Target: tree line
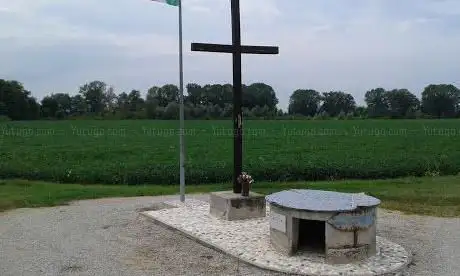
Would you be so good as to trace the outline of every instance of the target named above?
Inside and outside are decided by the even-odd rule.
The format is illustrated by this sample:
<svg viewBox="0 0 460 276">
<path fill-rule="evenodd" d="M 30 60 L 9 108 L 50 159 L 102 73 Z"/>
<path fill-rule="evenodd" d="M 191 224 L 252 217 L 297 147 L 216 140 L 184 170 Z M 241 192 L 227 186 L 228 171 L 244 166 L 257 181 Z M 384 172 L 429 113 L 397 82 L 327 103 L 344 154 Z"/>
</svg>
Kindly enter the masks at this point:
<svg viewBox="0 0 460 276">
<path fill-rule="evenodd" d="M 262 119 L 302 119 L 313 118 L 318 119 L 335 118 L 344 119 L 361 118 L 460 118 L 460 90 L 452 84 L 430 84 L 423 89 L 420 100 L 407 89 L 386 90 L 382 88 L 376 88 L 365 92 L 365 106 L 358 106 L 352 95 L 342 91 L 321 92 L 310 89 L 297 89 L 290 95 L 288 110 L 284 111 L 277 107 L 279 101 L 273 88 L 265 83 L 255 83 L 243 86 L 243 114 L 245 118 Z M 154 86 L 148 89 L 145 96 L 138 90 L 116 94 L 114 88 L 101 81 L 91 81 L 79 87 L 77 94 L 72 96 L 67 93 L 51 93 L 39 101 L 18 81 L 0 79 L 0 120 L 77 119 L 152 119 L 171 120 L 179 118 L 179 88 L 175 85 Z M 191 83 L 186 86 L 184 98 L 185 119 L 220 119 L 232 117 L 232 103 L 233 93 L 231 84 L 208 84 L 203 86 L 195 83 Z"/>
</svg>

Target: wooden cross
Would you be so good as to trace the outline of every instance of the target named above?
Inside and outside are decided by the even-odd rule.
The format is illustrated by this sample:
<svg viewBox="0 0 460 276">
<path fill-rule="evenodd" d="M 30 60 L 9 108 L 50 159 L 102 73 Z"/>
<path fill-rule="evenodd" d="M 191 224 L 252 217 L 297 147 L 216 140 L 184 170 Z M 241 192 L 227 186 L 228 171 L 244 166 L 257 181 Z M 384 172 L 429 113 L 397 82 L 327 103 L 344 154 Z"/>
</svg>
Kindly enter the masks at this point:
<svg viewBox="0 0 460 276">
<path fill-rule="evenodd" d="M 279 50 L 278 47 L 268 46 L 245 46 L 241 45 L 240 18 L 240 0 L 231 0 L 232 36 L 232 45 L 201 43 L 191 43 L 191 51 L 232 53 L 233 57 L 233 116 L 234 138 L 234 160 L 233 183 L 233 193 L 241 193 L 242 187 L 240 183 L 237 180 L 242 171 L 242 159 L 243 153 L 242 140 L 242 103 L 243 99 L 242 94 L 242 79 L 241 56 L 243 54 L 278 54 Z"/>
</svg>

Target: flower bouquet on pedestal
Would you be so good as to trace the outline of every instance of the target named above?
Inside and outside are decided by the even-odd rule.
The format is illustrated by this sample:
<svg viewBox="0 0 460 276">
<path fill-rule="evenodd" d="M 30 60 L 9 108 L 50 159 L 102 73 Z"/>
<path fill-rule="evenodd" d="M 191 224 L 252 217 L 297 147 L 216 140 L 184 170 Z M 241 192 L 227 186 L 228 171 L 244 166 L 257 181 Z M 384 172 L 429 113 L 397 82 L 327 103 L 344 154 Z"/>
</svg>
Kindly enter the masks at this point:
<svg viewBox="0 0 460 276">
<path fill-rule="evenodd" d="M 251 185 L 254 181 L 250 175 L 245 172 L 241 172 L 243 173 L 238 177 L 238 181 L 242 186 L 242 190 L 241 194 L 246 197 L 249 196 L 250 187 Z"/>
</svg>

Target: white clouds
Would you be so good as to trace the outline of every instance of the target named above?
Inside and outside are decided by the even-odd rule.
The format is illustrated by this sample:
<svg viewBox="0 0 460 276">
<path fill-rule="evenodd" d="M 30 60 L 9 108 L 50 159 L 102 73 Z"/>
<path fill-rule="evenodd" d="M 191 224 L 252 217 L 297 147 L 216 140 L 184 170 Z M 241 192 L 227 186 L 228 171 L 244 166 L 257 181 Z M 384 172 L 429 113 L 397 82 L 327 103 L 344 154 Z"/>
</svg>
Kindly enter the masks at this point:
<svg viewBox="0 0 460 276">
<path fill-rule="evenodd" d="M 246 19 L 250 19 L 268 21 L 276 20 L 279 15 L 280 17 L 281 13 L 278 7 L 278 3 L 282 2 L 271 0 L 242 0 L 240 6 L 242 18 Z"/>
<path fill-rule="evenodd" d="M 459 81 L 451 71 L 460 61 L 457 48 L 460 42 L 460 28 L 454 26 L 453 21 L 460 12 L 460 1 L 409 0 L 405 1 L 387 0 L 298 0 L 294 1 L 266 0 L 241 0 L 243 44 L 280 45 L 280 56 L 243 57 L 245 81 L 266 81 L 280 91 L 278 95 L 285 104 L 292 89 L 303 87 L 322 89 L 345 89 L 359 97 L 364 90 L 375 85 L 400 85 L 418 89 L 428 81 Z M 35 94 L 50 91 L 53 86 L 73 88 L 80 81 L 99 74 L 108 82 L 124 87 L 175 82 L 177 67 L 177 8 L 144 0 L 0 0 L 0 58 L 16 62 L 14 68 L 0 63 L 0 71 L 9 77 L 20 78 Z M 231 82 L 231 59 L 229 55 L 189 52 L 190 41 L 225 43 L 230 42 L 230 0 L 184 0 L 184 37 L 186 79 L 205 82 Z M 35 67 L 46 68 L 46 75 L 37 75 Z M 64 73 L 65 67 L 65 78 L 58 77 Z M 63 79 L 58 85 L 56 79 Z"/>
<path fill-rule="evenodd" d="M 460 2 L 456 0 L 437 0 L 433 1 L 421 1 L 424 2 L 423 7 L 425 11 L 433 13 L 440 15 L 451 15 L 456 16 L 460 15 Z"/>
<path fill-rule="evenodd" d="M 263 20 L 267 18 L 272 18 L 281 15 L 281 12 L 278 7 L 280 3 L 279 1 L 269 0 L 240 0 L 240 8 L 242 17 L 249 19 L 256 17 L 257 20 Z M 183 0 L 184 9 L 188 9 L 192 11 L 207 11 L 217 13 L 230 13 L 230 0 Z"/>
<path fill-rule="evenodd" d="M 440 22 L 440 20 L 435 18 L 431 18 L 421 17 L 419 18 L 414 18 L 400 21 L 395 24 L 395 28 L 397 32 L 406 33 L 413 31 L 418 31 L 423 30 L 427 31 L 433 24 L 436 24 Z"/>
<path fill-rule="evenodd" d="M 192 12 L 199 13 L 212 13 L 212 11 L 209 7 L 201 6 L 191 6 L 187 8 Z"/>
<path fill-rule="evenodd" d="M 34 1 L 33 5 L 28 6 L 25 1 L 15 0 L 14 4 L 10 4 L 2 7 L 14 15 L 6 22 L 0 22 L 5 24 L 0 24 L 0 40 L 7 41 L 3 47 L 7 46 L 15 50 L 19 48 L 30 48 L 55 46 L 60 44 L 75 43 L 75 45 L 104 45 L 107 47 L 116 47 L 122 54 L 134 57 L 139 56 L 145 57 L 163 55 L 173 55 L 177 54 L 177 40 L 171 35 L 161 35 L 154 32 L 141 34 L 119 34 L 116 29 L 110 31 L 101 29 L 98 25 L 92 27 L 70 23 L 66 20 L 65 15 L 57 14 L 46 14 L 39 9 L 57 2 L 55 1 Z M 90 8 L 102 8 L 102 6 L 88 6 L 88 1 L 82 1 L 81 11 Z M 84 20 L 84 14 L 80 14 L 82 20 Z M 109 18 L 105 18 L 108 20 L 114 20 Z M 68 12 L 73 11 L 70 8 Z M 122 18 L 116 20 L 125 20 Z"/>
<path fill-rule="evenodd" d="M 62 44 L 74 43 L 76 45 L 104 45 L 107 47 L 116 47 L 123 54 L 131 56 L 143 56 L 145 57 L 163 55 L 173 55 L 177 54 L 177 41 L 174 37 L 165 35 L 159 35 L 154 33 L 141 35 L 128 35 L 130 34 L 119 35 L 115 32 L 107 32 L 96 29 L 98 28 L 91 29 L 67 24 L 62 19 L 53 17 L 44 18 L 39 20 L 36 16 L 29 16 L 26 21 L 24 18 L 21 23 L 6 27 L 0 31 L 0 40 L 8 41 L 7 46 L 16 50 L 19 48 L 30 48 L 56 46 Z"/>
<path fill-rule="evenodd" d="M 0 10 L 6 10 L 13 13 L 22 14 L 29 14 L 33 12 L 38 8 L 42 7 L 44 5 L 51 4 L 57 1 L 53 0 L 39 0 L 35 1 L 21 0 L 16 0 L 12 1 L 6 0 L 2 0 L 0 3 Z"/>
</svg>

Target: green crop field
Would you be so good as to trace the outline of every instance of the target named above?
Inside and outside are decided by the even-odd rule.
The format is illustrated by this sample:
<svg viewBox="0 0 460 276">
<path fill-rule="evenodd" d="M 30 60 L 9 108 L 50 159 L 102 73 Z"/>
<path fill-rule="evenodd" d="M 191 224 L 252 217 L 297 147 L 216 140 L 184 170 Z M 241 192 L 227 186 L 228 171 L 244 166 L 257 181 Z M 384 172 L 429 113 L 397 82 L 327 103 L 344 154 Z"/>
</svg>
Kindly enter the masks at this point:
<svg viewBox="0 0 460 276">
<path fill-rule="evenodd" d="M 460 170 L 460 120 L 351 120 L 307 121 L 244 121 L 244 170 L 248 172 L 258 181 L 320 180 L 342 179 L 370 179 L 441 174 L 457 174 Z M 178 121 L 91 121 L 68 121 L 0 122 L 0 178 L 17 178 L 70 183 L 151 184 L 178 184 L 179 172 Z M 186 121 L 185 139 L 186 143 L 186 176 L 187 184 L 231 182 L 233 157 L 232 122 L 228 121 Z"/>
</svg>

